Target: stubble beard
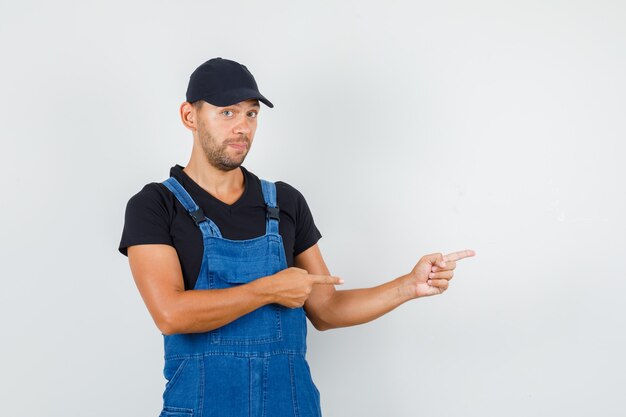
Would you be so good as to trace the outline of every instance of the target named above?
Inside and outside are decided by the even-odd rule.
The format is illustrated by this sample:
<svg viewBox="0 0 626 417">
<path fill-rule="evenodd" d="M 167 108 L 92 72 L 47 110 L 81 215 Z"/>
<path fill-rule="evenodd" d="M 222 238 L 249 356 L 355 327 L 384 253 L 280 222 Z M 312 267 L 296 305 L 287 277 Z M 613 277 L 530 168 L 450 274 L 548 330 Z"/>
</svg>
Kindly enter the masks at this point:
<svg viewBox="0 0 626 417">
<path fill-rule="evenodd" d="M 208 130 L 203 130 L 200 140 L 201 145 L 209 163 L 219 170 L 227 172 L 237 168 L 243 163 L 250 149 L 250 142 L 247 136 L 237 141 L 226 141 L 220 146 Z M 245 142 L 247 146 L 244 152 L 233 157 L 228 154 L 228 145 L 235 142 Z"/>
</svg>

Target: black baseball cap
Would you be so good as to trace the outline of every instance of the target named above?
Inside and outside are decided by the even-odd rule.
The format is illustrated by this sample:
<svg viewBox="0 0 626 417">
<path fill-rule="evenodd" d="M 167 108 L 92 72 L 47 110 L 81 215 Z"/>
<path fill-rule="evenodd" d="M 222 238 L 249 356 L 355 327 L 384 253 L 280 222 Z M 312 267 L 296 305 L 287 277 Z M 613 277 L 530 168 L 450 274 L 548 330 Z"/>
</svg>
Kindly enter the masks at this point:
<svg viewBox="0 0 626 417">
<path fill-rule="evenodd" d="M 192 103 L 201 99 L 216 106 L 223 107 L 250 99 L 257 99 L 272 108 L 273 104 L 259 92 L 257 84 L 253 76 L 246 66 L 234 61 L 217 57 L 204 62 L 191 74 L 186 94 L 187 102 Z"/>
</svg>

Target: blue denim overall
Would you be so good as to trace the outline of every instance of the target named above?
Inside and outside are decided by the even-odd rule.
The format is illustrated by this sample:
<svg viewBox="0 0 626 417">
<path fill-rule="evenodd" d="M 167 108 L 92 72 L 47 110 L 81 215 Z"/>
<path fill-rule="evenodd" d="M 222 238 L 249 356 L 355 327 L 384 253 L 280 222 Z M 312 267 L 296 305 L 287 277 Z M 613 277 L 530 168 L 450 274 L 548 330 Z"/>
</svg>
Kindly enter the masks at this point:
<svg viewBox="0 0 626 417">
<path fill-rule="evenodd" d="M 163 409 L 159 417 L 321 417 L 320 394 L 312 380 L 309 366 L 306 360 L 306 317 L 303 308 L 288 308 L 278 304 L 267 304 L 215 330 L 202 333 L 164 335 L 165 361 L 163 373 L 167 381 L 163 395 Z M 202 232 L 204 248 L 202 264 L 194 290 L 227 288 L 244 284 L 287 268 L 282 238 L 279 234 L 275 184 L 261 179 L 262 190 L 266 206 L 266 235 L 246 240 L 231 240 L 223 238 L 219 229 L 213 221 L 205 217 L 202 211 L 176 179 L 172 177 L 162 183 L 173 193 L 190 215 Z"/>
</svg>

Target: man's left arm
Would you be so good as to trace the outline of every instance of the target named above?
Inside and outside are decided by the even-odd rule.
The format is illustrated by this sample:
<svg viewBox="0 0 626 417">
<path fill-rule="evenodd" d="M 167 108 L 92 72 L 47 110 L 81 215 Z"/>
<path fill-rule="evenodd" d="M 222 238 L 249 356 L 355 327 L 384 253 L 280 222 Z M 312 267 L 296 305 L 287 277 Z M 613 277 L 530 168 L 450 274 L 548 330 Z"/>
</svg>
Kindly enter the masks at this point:
<svg viewBox="0 0 626 417">
<path fill-rule="evenodd" d="M 448 282 L 453 276 L 453 271 L 456 267 L 456 261 L 469 256 L 474 256 L 475 252 L 471 250 L 465 250 L 444 255 L 440 253 L 436 253 L 423 256 L 410 273 L 403 275 L 383 284 L 374 287 L 348 290 L 337 290 L 331 285 L 315 285 L 304 305 L 307 316 L 317 330 L 322 330 L 357 325 L 371 321 L 387 313 L 407 301 L 424 296 L 440 294 L 448 288 Z M 315 244 L 295 257 L 294 266 L 304 269 L 310 274 L 331 275 L 323 259 L 319 246 Z"/>
</svg>

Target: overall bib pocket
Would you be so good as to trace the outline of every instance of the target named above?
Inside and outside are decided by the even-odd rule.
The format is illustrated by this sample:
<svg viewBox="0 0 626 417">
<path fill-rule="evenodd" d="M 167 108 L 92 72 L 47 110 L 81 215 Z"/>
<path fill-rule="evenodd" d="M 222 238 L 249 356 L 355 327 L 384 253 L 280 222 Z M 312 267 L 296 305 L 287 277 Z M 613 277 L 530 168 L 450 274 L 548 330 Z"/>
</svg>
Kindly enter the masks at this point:
<svg viewBox="0 0 626 417">
<path fill-rule="evenodd" d="M 215 344 L 227 345 L 250 344 L 258 344 L 282 341 L 281 312 L 282 306 L 275 304 L 267 304 L 211 332 L 211 342 Z M 209 271 L 209 280 L 211 288 L 227 288 L 248 283 L 268 274 L 260 274 L 258 265 L 251 265 L 259 261 L 240 261 L 236 267 L 222 264 L 227 267 Z"/>
</svg>

